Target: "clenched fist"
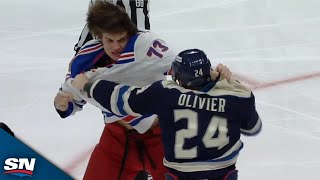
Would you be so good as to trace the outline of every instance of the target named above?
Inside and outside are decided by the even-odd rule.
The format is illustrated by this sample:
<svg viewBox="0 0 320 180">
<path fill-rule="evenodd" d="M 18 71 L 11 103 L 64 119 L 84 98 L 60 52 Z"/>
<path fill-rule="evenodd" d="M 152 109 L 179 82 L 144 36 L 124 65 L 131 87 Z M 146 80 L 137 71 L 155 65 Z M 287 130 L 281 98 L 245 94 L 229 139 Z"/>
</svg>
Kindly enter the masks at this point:
<svg viewBox="0 0 320 180">
<path fill-rule="evenodd" d="M 58 92 L 54 100 L 54 104 L 55 108 L 61 111 L 66 111 L 68 108 L 68 104 L 71 100 L 72 102 L 73 97 L 71 93 L 62 92 Z"/>
<path fill-rule="evenodd" d="M 215 80 L 220 74 L 220 79 L 225 79 L 229 81 L 231 78 L 232 74 L 228 67 L 224 65 L 220 64 L 217 65 L 219 66 L 216 66 L 215 70 L 211 70 L 211 72 L 210 72 L 212 80 Z"/>
</svg>

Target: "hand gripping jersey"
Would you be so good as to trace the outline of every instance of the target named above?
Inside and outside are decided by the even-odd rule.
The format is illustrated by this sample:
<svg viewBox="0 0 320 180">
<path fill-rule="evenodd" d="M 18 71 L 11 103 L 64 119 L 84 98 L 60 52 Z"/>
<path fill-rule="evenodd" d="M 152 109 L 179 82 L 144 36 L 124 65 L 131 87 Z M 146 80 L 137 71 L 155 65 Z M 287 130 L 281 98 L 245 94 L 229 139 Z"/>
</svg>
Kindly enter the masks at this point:
<svg viewBox="0 0 320 180">
<path fill-rule="evenodd" d="M 122 119 L 126 121 L 141 133 L 146 132 L 152 124 L 156 116 L 152 115 L 140 117 L 134 117 L 130 116 L 126 117 L 115 115 L 97 104 L 94 100 L 87 97 L 86 94 L 78 91 L 71 86 L 71 81 L 77 74 L 87 72 L 87 76 L 93 79 L 106 79 L 120 83 L 124 83 L 136 86 L 144 86 L 152 83 L 156 81 L 165 79 L 166 72 L 170 69 L 171 64 L 175 57 L 175 53 L 170 49 L 168 47 L 166 43 L 153 33 L 149 32 L 144 32 L 131 37 L 123 52 L 117 62 L 113 64 L 108 63 L 109 58 L 104 51 L 102 44 L 97 40 L 93 40 L 86 43 L 76 56 L 73 59 L 70 64 L 70 73 L 67 75 L 66 80 L 61 89 L 64 92 L 68 92 L 73 93 L 74 101 L 70 103 L 67 112 L 60 112 L 61 117 L 67 117 L 82 109 L 82 107 L 87 101 L 103 109 L 104 118 L 106 123 L 111 123 L 117 120 Z M 93 71 L 89 70 L 96 69 Z"/>
<path fill-rule="evenodd" d="M 188 177 L 205 178 L 216 176 L 216 171 L 227 167 L 236 164 L 237 157 L 244 144 L 240 141 L 240 134 L 255 135 L 261 130 L 262 124 L 258 114 L 255 108 L 255 98 L 251 91 L 247 89 L 238 82 L 234 81 L 229 82 L 225 80 L 219 81 L 215 86 L 213 83 L 208 85 L 201 91 L 190 90 L 182 88 L 172 81 L 159 81 L 149 86 L 141 88 L 137 88 L 102 80 L 98 80 L 91 84 L 86 84 L 85 89 L 103 108 L 108 109 L 118 115 L 131 115 L 138 116 L 142 114 L 146 115 L 151 114 L 157 114 L 159 118 L 165 152 L 164 164 L 177 176 L 183 176 L 184 173 L 188 173 Z"/>
</svg>

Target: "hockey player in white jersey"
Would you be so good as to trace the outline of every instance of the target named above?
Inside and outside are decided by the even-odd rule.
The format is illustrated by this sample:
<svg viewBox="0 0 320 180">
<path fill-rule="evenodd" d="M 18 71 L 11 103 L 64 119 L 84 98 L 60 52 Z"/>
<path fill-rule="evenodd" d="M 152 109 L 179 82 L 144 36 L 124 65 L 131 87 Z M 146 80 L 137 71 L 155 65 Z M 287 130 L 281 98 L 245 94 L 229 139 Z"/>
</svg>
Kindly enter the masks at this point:
<svg viewBox="0 0 320 180">
<path fill-rule="evenodd" d="M 108 2 L 115 4 L 125 9 L 125 10 L 133 22 L 134 23 L 136 24 L 137 28 L 141 31 L 150 30 L 150 26 L 149 11 L 150 4 L 149 0 L 108 0 Z M 80 36 L 78 41 L 74 48 L 74 49 L 77 53 L 83 45 L 94 38 L 90 32 L 88 27 L 86 23 L 83 29 Z M 93 3 L 97 0 L 90 0 L 89 4 L 89 8 Z"/>
<path fill-rule="evenodd" d="M 149 0 L 108 0 L 108 1 L 121 7 L 124 8 L 127 13 L 131 19 L 137 26 L 137 27 L 140 31 L 149 30 L 150 30 L 150 26 L 149 11 L 150 4 Z M 92 35 L 89 31 L 87 24 L 86 24 L 83 29 L 79 37 L 77 44 L 73 47 L 77 54 L 78 52 L 83 45 L 87 42 L 93 39 L 94 39 Z M 136 180 L 142 180 L 147 179 L 148 174 L 147 176 L 144 172 L 142 172 L 137 175 Z M 95 0 L 90 0 L 89 4 L 89 8 L 92 5 Z"/>
<path fill-rule="evenodd" d="M 73 78 L 78 74 L 94 69 L 105 76 L 117 81 L 127 80 L 136 85 L 145 85 L 154 81 L 165 78 L 164 73 L 169 70 L 170 64 L 175 55 L 167 46 L 165 42 L 152 33 L 138 33 L 138 30 L 126 13 L 118 7 L 102 1 L 98 1 L 90 7 L 87 19 L 89 28 L 98 39 L 90 41 L 84 45 L 70 63 L 70 72 L 55 99 L 55 107 L 62 118 L 68 117 L 81 110 L 86 101 L 86 97 L 79 96 L 69 85 Z M 139 171 L 146 170 L 156 180 L 164 179 L 164 175 L 167 171 L 162 162 L 163 153 L 159 127 L 154 125 L 155 116 L 136 117 L 130 116 L 121 117 L 107 111 L 103 111 L 106 126 L 105 127 L 99 143 L 95 148 L 92 154 L 83 179 L 108 179 L 112 180 L 123 179 L 133 179 Z M 120 119 L 124 120 L 116 123 L 111 123 Z M 106 70 L 96 69 L 103 66 Z M 135 131 L 137 131 L 145 134 L 140 134 Z"/>
<path fill-rule="evenodd" d="M 165 79 L 165 74 L 169 70 L 175 54 L 165 42 L 153 33 L 147 32 L 138 33 L 137 29 L 128 16 L 124 11 L 113 5 L 104 1 L 99 1 L 91 6 L 87 19 L 89 30 L 98 38 L 85 44 L 73 59 L 70 64 L 70 72 L 55 99 L 55 107 L 62 118 L 72 115 L 81 110 L 83 106 L 89 99 L 70 86 L 73 79 L 76 75 L 82 73 L 95 69 L 89 73 L 92 79 L 103 79 L 107 78 L 117 82 L 122 82 L 137 86 L 143 86 L 159 80 Z M 163 154 L 163 150 L 160 135 L 160 130 L 155 121 L 155 115 L 147 115 L 142 117 L 126 116 L 118 116 L 104 109 L 103 113 L 106 125 L 99 143 L 94 150 L 92 154 L 85 174 L 84 179 L 133 179 L 139 170 L 147 170 L 153 177 L 153 179 L 164 179 L 164 175 L 167 171 L 162 162 Z M 226 70 L 223 67 L 221 71 Z"/>
<path fill-rule="evenodd" d="M 159 81 L 145 87 L 139 88 L 104 80 L 89 81 L 85 74 L 77 75 L 72 84 L 77 88 L 84 91 L 104 108 L 109 110 L 120 116 L 129 115 L 138 116 L 142 114 L 157 114 L 162 132 L 162 138 L 165 150 L 164 165 L 173 173 L 168 175 L 166 180 L 237 180 L 237 171 L 235 165 L 240 151 L 243 147 L 243 143 L 240 139 L 240 134 L 251 135 L 255 135 L 259 133 L 262 127 L 261 121 L 255 107 L 255 99 L 253 93 L 248 89 L 235 80 L 212 81 L 210 75 L 211 63 L 203 51 L 196 49 L 191 49 L 180 52 L 172 64 L 172 77 L 173 81 Z"/>
</svg>

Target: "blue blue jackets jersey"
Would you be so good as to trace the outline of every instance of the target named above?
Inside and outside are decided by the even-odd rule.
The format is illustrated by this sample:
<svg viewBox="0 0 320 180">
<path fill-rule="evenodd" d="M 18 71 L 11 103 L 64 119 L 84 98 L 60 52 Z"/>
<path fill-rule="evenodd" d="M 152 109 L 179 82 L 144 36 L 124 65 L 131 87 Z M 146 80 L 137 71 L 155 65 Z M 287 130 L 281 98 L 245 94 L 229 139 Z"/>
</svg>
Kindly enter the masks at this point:
<svg viewBox="0 0 320 180">
<path fill-rule="evenodd" d="M 137 88 L 102 80 L 95 81 L 89 91 L 91 96 L 105 108 L 108 109 L 118 115 L 138 115 L 143 114 L 147 115 L 154 114 L 158 114 L 161 129 L 165 152 L 164 165 L 177 175 L 182 175 L 187 173 L 191 176 L 200 177 L 207 172 L 213 172 L 235 164 L 239 153 L 243 145 L 240 139 L 240 134 L 252 135 L 256 134 L 261 130 L 262 124 L 255 107 L 255 101 L 254 96 L 251 91 L 247 89 L 239 83 L 235 81 L 229 83 L 225 80 L 219 81 L 216 85 L 212 84 L 208 84 L 202 91 L 194 91 L 185 89 L 179 86 L 174 81 L 159 81 L 149 86 L 142 88 Z"/>
</svg>

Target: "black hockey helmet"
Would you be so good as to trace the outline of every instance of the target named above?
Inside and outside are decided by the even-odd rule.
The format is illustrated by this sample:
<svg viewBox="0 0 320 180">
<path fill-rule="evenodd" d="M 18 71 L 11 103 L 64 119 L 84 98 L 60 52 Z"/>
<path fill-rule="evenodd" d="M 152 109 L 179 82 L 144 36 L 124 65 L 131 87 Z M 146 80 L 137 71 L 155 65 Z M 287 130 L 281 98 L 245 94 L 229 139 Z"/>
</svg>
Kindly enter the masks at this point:
<svg viewBox="0 0 320 180">
<path fill-rule="evenodd" d="M 211 81 L 210 71 L 211 67 L 211 65 L 210 61 L 202 50 L 196 49 L 188 49 L 179 53 L 176 57 L 172 64 L 172 79 L 177 82 L 182 86 L 188 88 L 202 87 Z"/>
</svg>

